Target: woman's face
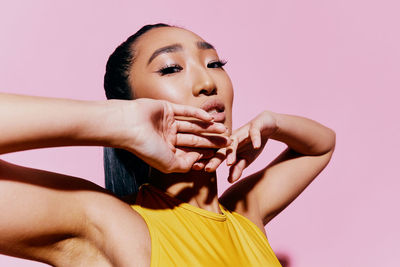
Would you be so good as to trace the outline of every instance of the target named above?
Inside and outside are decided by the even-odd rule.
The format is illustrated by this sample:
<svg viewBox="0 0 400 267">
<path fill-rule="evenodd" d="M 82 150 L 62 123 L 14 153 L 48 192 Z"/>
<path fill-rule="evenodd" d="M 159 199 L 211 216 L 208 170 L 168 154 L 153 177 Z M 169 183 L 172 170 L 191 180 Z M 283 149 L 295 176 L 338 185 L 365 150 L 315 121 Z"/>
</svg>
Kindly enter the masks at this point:
<svg viewBox="0 0 400 267">
<path fill-rule="evenodd" d="M 222 122 L 230 129 L 232 124 L 232 113 L 233 91 L 232 84 L 229 77 L 223 68 L 223 64 L 220 60 L 215 49 L 201 38 L 188 30 L 172 27 L 154 28 L 141 36 L 135 44 L 134 62 L 131 68 L 129 81 L 134 93 L 134 98 L 149 98 L 166 100 L 175 103 L 189 105 L 202 108 L 214 115 L 215 121 Z"/>
</svg>

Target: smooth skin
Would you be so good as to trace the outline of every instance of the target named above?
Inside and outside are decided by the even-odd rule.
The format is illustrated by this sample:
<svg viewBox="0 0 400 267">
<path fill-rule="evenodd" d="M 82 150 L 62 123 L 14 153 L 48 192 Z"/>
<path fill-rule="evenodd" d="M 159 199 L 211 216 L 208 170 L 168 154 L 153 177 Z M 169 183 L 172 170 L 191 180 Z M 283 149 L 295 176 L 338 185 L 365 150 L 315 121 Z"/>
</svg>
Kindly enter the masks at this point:
<svg viewBox="0 0 400 267">
<path fill-rule="evenodd" d="M 41 261 L 57 266 L 132 266 L 131 262 L 144 262 L 150 258 L 139 261 L 147 253 L 141 253 L 133 257 L 131 252 L 136 242 L 132 245 L 132 240 L 145 240 L 148 236 L 140 217 L 130 207 L 95 184 L 83 179 L 14 165 L 0 160 L 0 211 L 3 215 L 0 221 L 0 252 L 9 255 Z M 35 148 L 74 145 L 97 145 L 123 148 L 138 154 L 151 165 L 166 172 L 187 172 L 197 159 L 208 155 L 200 149 L 183 150 L 175 147 L 183 142 L 187 144 L 185 136 L 189 133 L 199 133 L 218 134 L 222 145 L 211 144 L 207 138 L 201 139 L 204 148 L 225 147 L 229 142 L 223 134 L 227 130 L 224 125 L 211 122 L 212 117 L 203 110 L 189 106 L 178 105 L 159 100 L 143 99 L 132 101 L 109 101 L 91 102 L 4 94 L 0 94 L 0 124 L 2 129 L 0 137 L 0 154 Z M 126 251 L 120 245 L 126 243 Z M 178 116 L 185 120 L 177 120 Z"/>
<path fill-rule="evenodd" d="M 39 98 L 9 95 L 0 95 L 0 123 L 4 130 L 0 136 L 0 152 L 4 153 L 42 147 L 73 145 L 95 145 L 120 147 L 135 153 L 153 167 L 151 183 L 189 204 L 220 214 L 218 202 L 250 219 L 264 232 L 264 226 L 298 196 L 328 164 L 335 147 L 335 133 L 330 129 L 312 120 L 301 117 L 264 111 L 247 124 L 232 132 L 232 143 L 225 136 L 231 133 L 233 90 L 229 77 L 222 67 L 215 63 L 219 60 L 215 49 L 198 45 L 203 39 L 189 31 L 175 27 L 154 29 L 141 36 L 135 47 L 135 60 L 131 70 L 130 80 L 136 98 L 146 98 L 133 101 L 88 102 Z M 147 226 L 141 217 L 129 206 L 130 202 L 123 202 L 100 187 L 83 179 L 23 167 L 1 162 L 0 167 L 0 213 L 8 215 L 0 220 L 0 252 L 7 254 L 41 261 L 57 266 L 150 266 L 151 244 Z M 289 146 L 275 160 L 260 171 L 235 183 L 218 200 L 215 169 L 226 159 L 232 170 L 228 178 L 231 182 L 239 179 L 244 168 L 254 161 L 264 147 L 269 138 L 283 142 Z M 222 123 L 213 123 L 208 115 L 197 108 L 210 99 L 224 102 L 226 119 Z M 149 63 L 152 53 L 160 48 L 178 43 L 182 48 L 158 55 Z M 150 114 L 146 119 L 136 115 L 140 109 L 140 114 Z M 197 119 L 179 119 L 182 115 Z M 208 133 L 219 139 L 209 138 Z M 151 140 L 140 138 L 150 136 Z"/>
</svg>

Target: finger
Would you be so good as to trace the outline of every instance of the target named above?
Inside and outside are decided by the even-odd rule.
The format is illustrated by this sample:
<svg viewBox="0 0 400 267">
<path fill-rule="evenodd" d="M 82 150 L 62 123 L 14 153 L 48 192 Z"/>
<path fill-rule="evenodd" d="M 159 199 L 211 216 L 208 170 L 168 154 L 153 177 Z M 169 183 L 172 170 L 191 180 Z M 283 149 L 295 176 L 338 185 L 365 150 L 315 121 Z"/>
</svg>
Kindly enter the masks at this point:
<svg viewBox="0 0 400 267">
<path fill-rule="evenodd" d="M 230 168 L 229 173 L 228 181 L 231 183 L 232 183 L 238 180 L 241 176 L 246 166 L 246 160 L 244 159 L 240 159 L 237 163 Z"/>
<path fill-rule="evenodd" d="M 204 168 L 206 172 L 214 172 L 226 158 L 226 149 L 221 149 L 215 153 L 214 157 L 209 160 L 207 164 Z"/>
<path fill-rule="evenodd" d="M 213 133 L 224 133 L 228 130 L 227 129 L 224 124 L 220 123 L 216 123 L 191 120 L 193 121 L 185 120 L 176 120 L 177 130 L 177 132 L 196 133 L 206 133 L 204 132 Z"/>
<path fill-rule="evenodd" d="M 235 163 L 236 159 L 237 150 L 238 144 L 238 139 L 235 135 L 233 138 L 232 136 L 232 142 L 230 146 L 228 147 L 227 152 L 227 166 L 231 166 Z"/>
<path fill-rule="evenodd" d="M 202 159 L 198 161 L 193 164 L 192 169 L 193 170 L 198 170 L 196 171 L 202 170 L 204 169 L 206 164 L 208 160 L 204 159 Z"/>
<path fill-rule="evenodd" d="M 170 150 L 174 153 L 175 153 L 176 149 L 176 148 L 171 142 L 167 142 L 167 144 Z"/>
<path fill-rule="evenodd" d="M 261 135 L 260 130 L 259 130 L 255 126 L 251 127 L 249 132 L 250 136 L 253 146 L 254 149 L 257 149 L 261 147 Z"/>
<path fill-rule="evenodd" d="M 195 152 L 201 155 L 200 159 L 202 160 L 204 159 L 208 159 L 212 158 L 215 154 L 216 153 L 216 149 L 212 148 L 197 148 L 179 147 L 179 146 L 175 148 L 185 152 L 187 153 L 191 152 Z"/>
<path fill-rule="evenodd" d="M 200 149 L 194 148 L 176 147 L 177 151 L 176 156 L 179 159 L 185 157 L 187 156 L 185 155 L 193 155 L 193 153 L 197 153 L 197 155 L 200 155 L 196 161 L 196 162 L 192 163 L 193 158 L 189 158 L 188 162 L 181 161 L 183 165 L 183 171 L 187 171 L 189 170 L 187 166 L 188 166 L 193 170 L 203 170 L 209 158 L 213 157 L 215 153 L 215 150 L 211 149 Z"/>
<path fill-rule="evenodd" d="M 175 115 L 179 116 L 192 117 L 197 118 L 204 121 L 212 121 L 213 119 L 213 117 L 208 113 L 202 109 L 190 106 L 185 105 L 175 104 L 171 103 L 171 105 Z"/>
<path fill-rule="evenodd" d="M 203 148 L 222 148 L 227 146 L 231 144 L 231 140 L 227 136 L 219 135 L 199 135 L 182 133 L 178 133 L 177 135 L 176 146 L 186 147 Z"/>
<path fill-rule="evenodd" d="M 175 155 L 175 161 L 170 168 L 171 171 L 176 172 L 182 173 L 190 171 L 190 170 L 195 163 L 196 162 L 201 159 L 201 154 L 200 154 L 196 152 L 186 152 L 180 149 L 177 149 Z"/>
</svg>

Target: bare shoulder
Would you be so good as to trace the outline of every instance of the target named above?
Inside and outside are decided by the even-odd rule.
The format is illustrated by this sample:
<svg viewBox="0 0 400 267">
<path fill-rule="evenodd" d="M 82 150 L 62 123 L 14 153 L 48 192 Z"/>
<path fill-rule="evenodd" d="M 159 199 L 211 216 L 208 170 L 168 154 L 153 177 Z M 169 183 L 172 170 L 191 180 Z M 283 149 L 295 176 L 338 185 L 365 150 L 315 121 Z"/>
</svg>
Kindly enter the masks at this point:
<svg viewBox="0 0 400 267">
<path fill-rule="evenodd" d="M 132 249 L 143 252 L 150 247 L 148 229 L 142 218 L 127 204 L 117 198 L 101 187 L 85 179 L 16 165 L 0 160 L 0 214 L 8 214 L 0 219 L 0 253 L 43 262 L 56 266 L 132 266 L 132 264 L 120 264 L 134 257 L 136 263 L 140 254 L 132 254 Z"/>
<path fill-rule="evenodd" d="M 243 178 L 228 188 L 221 196 L 219 200 L 225 207 L 242 215 L 249 219 L 265 233 L 264 226 L 261 216 L 259 212 L 258 201 L 254 193 L 256 189 L 257 182 L 262 174 L 261 172 L 257 172 L 245 178 Z"/>
</svg>

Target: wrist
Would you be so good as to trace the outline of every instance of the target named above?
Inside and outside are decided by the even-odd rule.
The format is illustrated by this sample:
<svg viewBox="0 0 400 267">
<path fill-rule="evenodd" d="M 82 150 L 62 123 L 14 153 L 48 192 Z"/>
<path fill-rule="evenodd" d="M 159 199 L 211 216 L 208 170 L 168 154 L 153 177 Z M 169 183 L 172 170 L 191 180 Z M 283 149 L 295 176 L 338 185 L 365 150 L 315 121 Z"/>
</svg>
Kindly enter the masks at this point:
<svg viewBox="0 0 400 267">
<path fill-rule="evenodd" d="M 290 131 L 287 126 L 288 119 L 288 115 L 287 114 L 275 113 L 274 111 L 273 115 L 275 120 L 275 129 L 274 133 L 270 136 L 270 139 L 286 143 L 286 138 L 288 134 L 288 130 Z"/>
<path fill-rule="evenodd" d="M 140 135 L 143 124 L 145 124 L 143 107 L 140 101 L 134 100 L 110 100 L 98 104 L 103 105 L 102 109 L 99 113 L 101 124 L 99 131 L 98 137 L 102 144 L 100 145 L 110 147 L 126 149 L 127 150 L 135 150 L 136 147 L 141 146 L 136 143 L 141 141 L 136 137 L 144 135 Z"/>
<path fill-rule="evenodd" d="M 109 147 L 124 148 L 124 143 L 127 141 L 125 137 L 126 135 L 126 131 L 129 130 L 126 124 L 128 119 L 131 120 L 138 113 L 134 111 L 136 105 L 135 101 L 121 100 L 111 99 L 113 100 L 101 101 L 95 103 L 96 107 L 95 116 L 97 122 L 93 125 L 91 130 L 93 133 L 92 137 L 100 143 L 100 145 Z M 126 114 L 131 114 L 130 118 L 126 118 Z M 126 109 L 134 109 L 128 111 L 128 113 Z"/>
<path fill-rule="evenodd" d="M 274 139 L 274 136 L 278 135 L 279 133 L 278 134 L 280 124 L 279 119 L 280 121 L 280 114 L 273 112 L 269 110 L 265 110 L 263 113 L 264 117 L 263 122 L 264 126 L 263 133 L 264 137 L 266 137 L 270 139 Z"/>
<path fill-rule="evenodd" d="M 85 108 L 81 111 L 84 113 L 77 115 L 81 117 L 73 135 L 81 143 L 85 145 L 111 146 L 115 146 L 115 140 L 120 132 L 119 127 L 118 118 L 121 113 L 122 100 L 108 100 L 106 101 L 93 101 L 85 104 Z"/>
</svg>

